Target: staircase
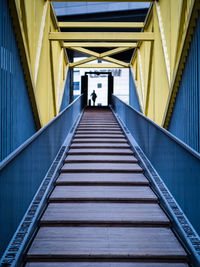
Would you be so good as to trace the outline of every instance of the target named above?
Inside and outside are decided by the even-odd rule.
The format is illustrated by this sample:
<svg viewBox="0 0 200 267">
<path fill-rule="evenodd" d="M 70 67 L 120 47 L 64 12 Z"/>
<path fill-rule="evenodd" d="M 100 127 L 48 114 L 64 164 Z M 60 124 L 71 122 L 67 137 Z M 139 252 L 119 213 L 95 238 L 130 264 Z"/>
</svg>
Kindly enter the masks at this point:
<svg viewBox="0 0 200 267">
<path fill-rule="evenodd" d="M 120 127 L 110 109 L 106 108 L 87 108 L 79 124 L 64 165 L 49 200 L 49 204 L 40 221 L 40 227 L 28 251 L 26 258 L 26 267 L 99 267 L 183 267 L 187 266 L 187 254 L 170 228 L 170 221 L 160 207 L 157 197 L 151 189 L 148 181 L 145 177 Z"/>
</svg>

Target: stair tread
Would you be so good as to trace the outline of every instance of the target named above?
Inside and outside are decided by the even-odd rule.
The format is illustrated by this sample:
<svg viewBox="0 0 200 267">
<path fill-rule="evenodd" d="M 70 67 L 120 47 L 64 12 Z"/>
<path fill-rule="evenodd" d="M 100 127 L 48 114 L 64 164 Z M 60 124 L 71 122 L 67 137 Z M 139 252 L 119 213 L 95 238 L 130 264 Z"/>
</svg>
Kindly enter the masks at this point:
<svg viewBox="0 0 200 267">
<path fill-rule="evenodd" d="M 88 149 L 84 148 L 80 149 L 81 148 L 77 149 L 79 148 L 74 148 L 69 150 L 68 154 L 75 154 L 79 153 L 82 154 L 80 153 L 88 154 L 92 154 L 90 153 L 97 154 L 117 154 L 124 155 L 122 154 L 127 155 L 133 155 L 133 154 L 132 150 L 127 148 L 127 149 L 110 148 L 92 148 Z"/>
<path fill-rule="evenodd" d="M 108 182 L 117 183 L 121 182 L 126 183 L 131 183 L 135 182 L 136 183 L 146 184 L 149 182 L 148 181 L 145 176 L 141 173 L 93 173 L 86 173 L 83 172 L 79 173 L 61 173 L 58 178 L 57 181 L 57 183 L 72 182 L 101 182 L 103 183 Z"/>
<path fill-rule="evenodd" d="M 108 148 L 128 148 L 130 147 L 129 144 L 123 143 L 101 143 L 97 142 L 99 143 L 73 143 L 71 144 L 71 148 L 83 148 L 87 147 L 90 148 L 94 147 L 95 148 L 97 147 L 102 148 L 100 147 L 105 148 L 103 147 Z"/>
<path fill-rule="evenodd" d="M 72 162 L 74 161 L 79 162 L 84 161 L 88 161 L 93 162 L 91 161 L 98 162 L 100 161 L 105 162 L 109 161 L 123 163 L 124 161 L 127 162 L 137 162 L 137 159 L 133 156 L 129 156 L 123 155 L 125 156 L 117 155 L 96 155 L 95 157 L 92 155 L 68 155 L 66 158 L 65 162 Z"/>
<path fill-rule="evenodd" d="M 131 172 L 142 172 L 142 169 L 138 164 L 134 163 L 65 163 L 62 168 L 61 171 L 66 171 L 64 172 L 71 171 L 76 171 L 78 170 L 95 172 L 96 171 L 102 170 L 112 172 L 110 171 L 114 171 Z"/>
<path fill-rule="evenodd" d="M 50 200 L 64 200 L 72 199 L 100 200 L 120 200 L 127 201 L 125 200 L 135 201 L 140 200 L 140 201 L 144 200 L 157 201 L 157 197 L 156 196 L 151 189 L 147 186 L 89 186 L 85 185 L 81 186 L 59 186 L 57 185 L 53 191 L 50 197 Z"/>
<path fill-rule="evenodd" d="M 186 254 L 170 229 L 165 228 L 123 227 L 40 227 L 38 232 L 28 252 L 28 257 L 38 258 L 47 257 L 53 257 L 53 255 L 62 258 L 76 257 L 76 259 L 80 257 L 88 258 L 97 257 L 106 258 L 104 257 L 114 258 L 118 257 L 129 258 L 159 258 L 173 259 L 175 258 L 186 259 Z"/>
<path fill-rule="evenodd" d="M 49 203 L 41 219 L 41 225 L 28 251 L 26 267 L 54 267 L 58 266 L 65 267 L 152 267 L 187 267 L 187 254 L 170 228 L 170 222 L 166 215 L 158 204 L 158 198 L 152 190 L 127 141 L 120 126 L 109 108 L 86 108 L 76 131 L 69 151 L 54 188 L 49 198 Z"/>
<path fill-rule="evenodd" d="M 149 223 L 153 224 L 158 223 L 169 223 L 169 219 L 167 217 L 161 209 L 158 204 L 153 204 L 117 203 L 50 203 L 41 220 L 43 222 L 49 222 L 53 221 L 58 223 L 59 222 L 65 222 L 69 221 L 78 222 L 88 222 L 92 223 L 97 222 L 116 222 L 123 223 L 127 222 L 138 223 L 142 224 Z"/>
<path fill-rule="evenodd" d="M 164 262 L 117 262 L 96 262 L 98 261 L 92 262 L 66 262 L 54 262 L 50 261 L 52 262 L 30 262 L 25 265 L 25 267 L 72 267 L 187 267 L 190 266 L 186 263 Z"/>
<path fill-rule="evenodd" d="M 96 131 L 90 131 L 92 130 L 84 131 L 80 130 L 76 131 L 75 135 L 81 135 L 79 134 L 84 135 L 84 134 L 86 135 L 90 135 L 88 134 L 93 135 L 98 134 L 98 135 L 100 134 L 105 135 L 110 134 L 114 136 L 117 135 L 122 135 L 122 131 L 121 130 L 119 131 L 120 130 L 115 131 L 107 130 L 101 130 L 97 129 Z"/>
<path fill-rule="evenodd" d="M 124 138 L 117 139 L 113 138 L 88 138 L 82 139 L 78 138 L 74 138 L 72 143 L 85 143 L 83 142 L 90 143 L 96 143 L 94 142 L 99 143 L 99 142 L 102 143 L 127 143 L 127 140 Z"/>
<path fill-rule="evenodd" d="M 104 139 L 109 138 L 113 138 L 113 135 L 112 134 L 108 134 L 104 133 L 105 134 L 75 134 L 74 139 L 74 140 L 82 138 L 102 138 L 100 139 L 106 138 Z M 116 138 L 119 139 L 124 138 L 124 136 L 125 135 L 121 134 L 116 135 L 118 134 L 114 135 L 115 140 Z"/>
</svg>

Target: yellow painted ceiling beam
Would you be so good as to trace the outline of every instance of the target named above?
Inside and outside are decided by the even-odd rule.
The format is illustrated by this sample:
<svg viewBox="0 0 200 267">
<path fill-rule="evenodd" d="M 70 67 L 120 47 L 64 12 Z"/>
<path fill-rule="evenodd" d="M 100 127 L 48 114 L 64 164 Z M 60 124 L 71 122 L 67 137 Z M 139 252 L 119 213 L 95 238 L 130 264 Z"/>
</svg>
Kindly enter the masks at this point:
<svg viewBox="0 0 200 267">
<path fill-rule="evenodd" d="M 121 32 L 74 32 L 50 32 L 49 35 L 49 40 L 56 41 L 62 40 L 65 41 L 116 41 L 153 41 L 154 39 L 154 33 L 146 32 L 135 32 L 133 33 Z"/>
<path fill-rule="evenodd" d="M 58 25 L 61 28 L 142 28 L 144 27 L 144 23 L 142 22 L 59 22 Z"/>
<path fill-rule="evenodd" d="M 79 66 L 75 67 L 76 68 L 102 68 L 106 69 L 113 68 L 126 68 L 126 67 L 116 64 L 112 63 L 114 64 L 99 63 L 101 64 L 97 63 L 92 64 L 94 63 L 90 64 L 83 64 Z"/>
<path fill-rule="evenodd" d="M 64 48 L 79 47 L 110 47 L 128 47 L 135 48 L 137 47 L 137 43 L 131 42 L 125 42 L 127 43 L 119 42 L 64 42 L 63 46 Z"/>
</svg>

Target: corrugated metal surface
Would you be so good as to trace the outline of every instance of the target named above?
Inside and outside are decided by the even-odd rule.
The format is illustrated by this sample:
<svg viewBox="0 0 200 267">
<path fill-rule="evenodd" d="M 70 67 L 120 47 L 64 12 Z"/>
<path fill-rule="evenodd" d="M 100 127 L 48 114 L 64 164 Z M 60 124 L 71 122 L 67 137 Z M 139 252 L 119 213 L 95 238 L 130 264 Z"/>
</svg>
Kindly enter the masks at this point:
<svg viewBox="0 0 200 267">
<path fill-rule="evenodd" d="M 15 37 L 13 30 L 7 2 L 7 0 L 1 0 L 0 3 L 0 108 L 1 112 L 0 133 L 0 160 L 4 159 L 8 155 L 17 147 L 21 144 L 36 131 L 35 125 L 25 81 L 22 67 Z"/>
<path fill-rule="evenodd" d="M 142 112 L 141 111 L 141 109 L 139 103 L 137 94 L 135 85 L 131 71 L 130 69 L 129 72 L 129 104 L 138 111 Z"/>
<path fill-rule="evenodd" d="M 194 32 L 192 40 L 187 58 L 180 85 L 172 115 L 169 127 L 169 131 L 171 132 L 190 146 L 197 151 L 200 152 L 200 97 L 200 13 L 198 19 Z"/>
</svg>

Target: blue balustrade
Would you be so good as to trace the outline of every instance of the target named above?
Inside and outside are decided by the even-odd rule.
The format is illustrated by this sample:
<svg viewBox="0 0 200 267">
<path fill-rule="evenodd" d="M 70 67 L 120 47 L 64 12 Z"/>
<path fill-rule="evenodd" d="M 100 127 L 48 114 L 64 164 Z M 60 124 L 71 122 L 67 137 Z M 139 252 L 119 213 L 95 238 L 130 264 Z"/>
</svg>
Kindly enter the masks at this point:
<svg viewBox="0 0 200 267">
<path fill-rule="evenodd" d="M 12 236 L 21 220 L 35 194 L 43 180 L 49 168 L 57 154 L 70 130 L 76 120 L 82 109 L 82 96 L 80 96 L 66 108 L 55 118 L 51 122 L 41 129 L 10 155 L 0 164 L 0 255 L 2 254 Z"/>
<path fill-rule="evenodd" d="M 198 233 L 200 234 L 200 166 L 200 156 L 199 154 L 173 135 L 164 129 L 160 127 L 155 123 L 133 108 L 125 103 L 115 96 L 113 96 L 113 108 L 130 132 L 164 182 L 182 209 Z"/>
</svg>

